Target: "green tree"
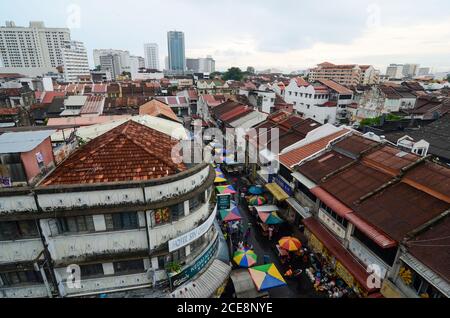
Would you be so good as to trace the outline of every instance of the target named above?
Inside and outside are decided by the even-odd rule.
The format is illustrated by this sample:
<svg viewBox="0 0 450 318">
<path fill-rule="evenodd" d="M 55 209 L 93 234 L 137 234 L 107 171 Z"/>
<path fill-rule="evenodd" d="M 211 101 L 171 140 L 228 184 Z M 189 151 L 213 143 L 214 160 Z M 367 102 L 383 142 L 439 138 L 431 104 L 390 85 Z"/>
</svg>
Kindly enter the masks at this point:
<svg viewBox="0 0 450 318">
<path fill-rule="evenodd" d="M 240 81 L 243 79 L 244 75 L 241 69 L 237 67 L 231 67 L 226 71 L 222 77 L 223 80 L 233 80 Z"/>
</svg>

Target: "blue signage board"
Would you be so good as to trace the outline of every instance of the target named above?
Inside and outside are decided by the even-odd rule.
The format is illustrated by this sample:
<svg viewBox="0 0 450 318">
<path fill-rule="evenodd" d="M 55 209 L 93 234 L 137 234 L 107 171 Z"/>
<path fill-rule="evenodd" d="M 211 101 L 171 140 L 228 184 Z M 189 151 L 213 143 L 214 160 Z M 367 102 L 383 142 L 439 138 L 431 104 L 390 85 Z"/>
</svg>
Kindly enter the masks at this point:
<svg viewBox="0 0 450 318">
<path fill-rule="evenodd" d="M 271 175 L 271 178 L 269 178 L 269 182 L 273 182 L 279 185 L 289 196 L 293 196 L 293 192 L 292 187 L 281 178 L 277 175 L 273 174 L 275 175 Z"/>
</svg>

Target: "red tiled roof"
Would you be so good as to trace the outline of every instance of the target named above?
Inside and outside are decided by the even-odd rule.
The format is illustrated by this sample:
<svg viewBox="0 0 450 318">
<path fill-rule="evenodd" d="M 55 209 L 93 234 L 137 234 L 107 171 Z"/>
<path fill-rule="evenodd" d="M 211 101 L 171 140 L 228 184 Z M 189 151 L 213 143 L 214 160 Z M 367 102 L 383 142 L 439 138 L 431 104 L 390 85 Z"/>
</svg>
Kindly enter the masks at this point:
<svg viewBox="0 0 450 318">
<path fill-rule="evenodd" d="M 65 96 L 65 92 L 50 92 L 46 91 L 44 97 L 42 101 L 43 104 L 51 104 L 53 101 L 54 97 L 63 97 Z"/>
<path fill-rule="evenodd" d="M 218 118 L 224 122 L 231 122 L 252 112 L 253 110 L 247 106 L 245 105 L 240 105 L 225 113 Z"/>
<path fill-rule="evenodd" d="M 187 169 L 183 163 L 175 163 L 172 159 L 172 149 L 178 142 L 165 134 L 130 120 L 123 124 L 92 140 L 74 153 L 59 166 L 44 180 L 43 185 L 74 184 L 80 184 L 133 181 L 140 181 L 159 178 L 175 174 Z"/>
<path fill-rule="evenodd" d="M 283 165 L 289 168 L 297 164 L 301 161 L 318 152 L 326 147 L 331 141 L 336 139 L 340 137 L 349 132 L 347 129 L 344 129 L 327 136 L 320 139 L 298 148 L 290 151 L 279 156 L 279 160 Z"/>
<path fill-rule="evenodd" d="M 301 77 L 296 77 L 295 80 L 296 82 L 298 87 L 307 86 L 309 86 L 312 85 L 303 78 Z"/>
<path fill-rule="evenodd" d="M 139 115 L 148 115 L 156 117 L 158 117 L 162 116 L 175 121 L 179 123 L 179 120 L 177 116 L 173 111 L 170 106 L 156 99 L 152 99 L 152 100 L 139 107 Z"/>
<path fill-rule="evenodd" d="M 342 95 L 351 95 L 354 93 L 351 90 L 331 80 L 325 79 L 319 79 L 318 81 L 324 85 L 332 89 Z"/>
<path fill-rule="evenodd" d="M 96 94 L 102 93 L 106 93 L 107 91 L 107 85 L 105 84 L 94 84 L 92 88 L 92 93 L 98 93 Z"/>
</svg>

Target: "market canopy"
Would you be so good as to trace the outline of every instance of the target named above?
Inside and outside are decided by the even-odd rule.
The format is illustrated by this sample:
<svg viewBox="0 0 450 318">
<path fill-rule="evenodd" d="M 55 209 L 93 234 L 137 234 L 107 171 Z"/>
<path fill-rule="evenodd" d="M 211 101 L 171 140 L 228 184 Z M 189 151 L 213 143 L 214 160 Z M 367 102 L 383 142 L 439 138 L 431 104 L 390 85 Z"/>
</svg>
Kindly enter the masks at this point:
<svg viewBox="0 0 450 318">
<path fill-rule="evenodd" d="M 238 266 L 247 268 L 252 266 L 256 264 L 257 260 L 257 256 L 254 252 L 253 250 L 246 249 L 242 249 L 237 251 L 236 251 L 233 256 L 233 260 Z"/>
<path fill-rule="evenodd" d="M 242 219 L 242 217 L 237 206 L 235 206 L 230 209 L 231 210 L 220 210 L 219 213 L 222 220 L 226 222 L 233 221 L 237 221 Z"/>
<path fill-rule="evenodd" d="M 255 285 L 258 291 L 262 291 L 277 287 L 283 286 L 287 285 L 281 274 L 273 263 L 253 267 L 248 269 Z"/>
<path fill-rule="evenodd" d="M 236 191 L 232 185 L 225 185 L 221 186 L 217 186 L 216 189 L 219 194 L 235 194 L 236 192 Z"/>
<path fill-rule="evenodd" d="M 283 201 L 290 197 L 278 184 L 274 183 L 269 183 L 264 186 L 269 190 L 269 191 L 275 198 L 275 199 L 279 201 Z"/>
<path fill-rule="evenodd" d="M 216 176 L 214 182 L 215 183 L 226 182 L 227 180 L 224 175 L 222 171 L 221 171 L 219 167 L 218 167 L 216 168 L 215 169 Z"/>
<path fill-rule="evenodd" d="M 278 215 L 276 212 L 272 212 L 268 213 L 264 212 L 258 212 L 258 215 L 261 220 L 266 224 L 271 225 L 280 224 L 284 222 Z"/>
<path fill-rule="evenodd" d="M 251 194 L 255 195 L 259 195 L 264 193 L 264 188 L 262 186 L 258 185 L 254 185 L 250 187 L 248 191 Z"/>
<path fill-rule="evenodd" d="M 260 206 L 255 206 L 256 211 L 259 212 L 274 212 L 279 211 L 279 208 L 277 206 L 273 205 L 262 205 Z"/>
</svg>

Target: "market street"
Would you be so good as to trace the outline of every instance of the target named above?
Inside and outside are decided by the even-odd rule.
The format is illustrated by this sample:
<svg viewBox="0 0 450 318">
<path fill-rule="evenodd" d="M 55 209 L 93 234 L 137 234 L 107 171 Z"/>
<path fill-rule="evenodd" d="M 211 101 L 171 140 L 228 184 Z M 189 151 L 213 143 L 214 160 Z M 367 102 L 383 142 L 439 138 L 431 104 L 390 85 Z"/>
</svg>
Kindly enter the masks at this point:
<svg viewBox="0 0 450 318">
<path fill-rule="evenodd" d="M 239 209 L 241 213 L 244 232 L 245 232 L 248 223 L 251 222 L 251 230 L 249 238 L 249 244 L 253 246 L 253 250 L 258 256 L 258 265 L 264 264 L 264 255 L 268 256 L 269 262 L 274 263 L 283 275 L 287 267 L 281 264 L 275 245 L 279 238 L 285 235 L 289 235 L 293 233 L 284 233 L 282 232 L 274 236 L 271 241 L 266 237 L 263 236 L 254 216 L 250 212 L 245 201 L 240 199 L 239 202 Z M 280 287 L 269 290 L 270 297 L 277 298 L 291 297 L 292 298 L 310 298 L 325 297 L 324 295 L 316 292 L 313 285 L 307 277 L 305 272 L 303 271 L 298 278 L 285 278 L 288 285 L 283 287 Z M 228 178 L 238 192 L 241 188 L 240 183 L 241 178 L 234 179 L 234 177 L 229 175 Z"/>
</svg>

